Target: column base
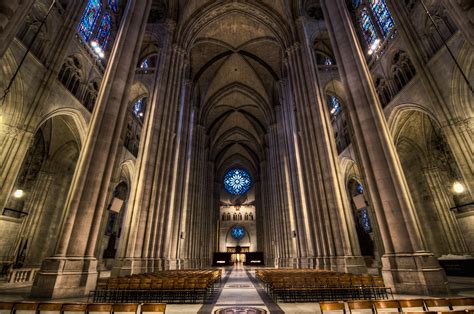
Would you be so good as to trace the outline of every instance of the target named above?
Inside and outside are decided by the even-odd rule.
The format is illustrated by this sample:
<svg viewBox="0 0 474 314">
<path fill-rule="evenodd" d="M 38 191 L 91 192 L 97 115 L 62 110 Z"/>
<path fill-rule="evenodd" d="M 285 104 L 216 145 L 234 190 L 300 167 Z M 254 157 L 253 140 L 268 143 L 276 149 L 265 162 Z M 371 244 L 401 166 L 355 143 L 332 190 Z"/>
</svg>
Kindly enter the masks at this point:
<svg viewBox="0 0 474 314">
<path fill-rule="evenodd" d="M 97 268 L 97 261 L 94 257 L 88 258 L 60 257 L 57 258 L 54 257 L 44 260 L 38 273 L 34 281 L 30 296 L 37 298 L 46 298 L 55 299 L 59 298 L 82 297 L 89 295 L 89 292 L 95 289 L 98 275 Z"/>
<path fill-rule="evenodd" d="M 134 274 L 138 274 L 147 272 L 149 261 L 145 259 L 133 258 L 125 258 L 120 260 L 115 261 L 115 263 L 112 269 L 111 276 L 114 277 L 128 276 Z"/>
<path fill-rule="evenodd" d="M 382 274 L 386 286 L 391 287 L 393 292 L 399 294 L 445 295 L 449 293 L 449 289 L 447 279 L 444 271 L 440 266 L 438 261 L 432 253 L 426 252 L 419 252 L 408 254 L 386 254 L 382 256 Z"/>
</svg>

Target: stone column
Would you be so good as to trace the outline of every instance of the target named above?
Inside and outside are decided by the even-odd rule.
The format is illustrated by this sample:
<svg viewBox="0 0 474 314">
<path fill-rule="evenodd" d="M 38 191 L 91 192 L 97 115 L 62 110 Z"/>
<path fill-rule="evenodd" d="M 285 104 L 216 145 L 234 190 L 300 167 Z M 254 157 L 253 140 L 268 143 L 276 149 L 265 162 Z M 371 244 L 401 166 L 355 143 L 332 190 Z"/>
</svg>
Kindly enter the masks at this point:
<svg viewBox="0 0 474 314">
<path fill-rule="evenodd" d="M 4 121 L 0 121 L 0 147 L 2 148 L 0 152 L 0 210 L 3 210 L 12 194 L 24 157 L 28 151 L 29 146 L 33 137 L 33 133 L 16 127 L 3 124 Z M 4 118 L 6 116 L 0 116 L 0 118 Z"/>
<path fill-rule="evenodd" d="M 445 237 L 449 246 L 449 254 L 467 254 L 469 251 L 462 235 L 455 216 L 453 212 L 450 209 L 454 204 L 452 199 L 444 188 L 446 184 L 440 176 L 440 169 L 434 166 L 429 166 L 422 169 L 422 171 L 433 199 L 437 215 Z"/>
<path fill-rule="evenodd" d="M 182 132 L 178 128 L 178 115 L 183 100 L 182 95 L 185 85 L 184 75 L 187 67 L 185 51 L 167 41 L 160 62 L 160 70 L 155 82 L 154 90 L 150 103 L 150 109 L 147 113 L 137 164 L 138 173 L 134 181 L 131 194 L 124 233 L 124 238 L 119 251 L 120 260 L 114 269 L 114 274 L 123 274 L 157 270 L 165 268 L 169 251 L 162 244 L 170 240 L 167 230 L 168 219 L 174 219 L 174 200 L 171 196 L 173 185 L 172 173 L 178 161 L 175 154 L 177 146 L 177 132 Z M 169 26 L 169 40 L 173 39 L 174 24 L 172 21 Z"/>
<path fill-rule="evenodd" d="M 0 58 L 2 57 L 10 45 L 19 30 L 21 26 L 22 22 L 28 13 L 32 6 L 35 0 L 0 0 Z"/>
<path fill-rule="evenodd" d="M 26 210 L 29 214 L 27 220 L 24 225 L 23 236 L 24 238 L 28 239 L 28 245 L 27 254 L 25 262 L 25 266 L 30 267 L 38 267 L 43 259 L 43 258 L 47 257 L 49 247 L 50 248 L 55 246 L 47 240 L 52 238 L 47 236 L 49 231 L 50 233 L 54 225 L 54 209 L 47 208 L 48 203 L 47 201 L 49 192 L 54 181 L 53 173 L 42 170 L 38 175 L 36 183 L 26 206 Z M 46 218 L 45 213 L 50 214 Z"/>
<path fill-rule="evenodd" d="M 319 78 L 316 71 L 316 65 L 312 57 L 311 44 L 305 32 L 305 17 L 299 17 L 296 22 L 298 33 L 303 43 L 296 42 L 292 47 L 287 49 L 290 88 L 295 108 L 295 127 L 301 140 L 300 147 L 295 145 L 295 150 L 302 152 L 296 154 L 299 163 L 297 172 L 301 178 L 300 191 L 306 202 L 300 210 L 310 207 L 320 218 L 316 221 L 325 221 L 324 226 L 317 226 L 315 230 L 322 229 L 326 231 L 319 235 L 327 245 L 327 250 L 323 256 L 319 255 L 319 264 L 324 263 L 320 258 L 329 258 L 331 269 L 340 271 L 365 272 L 366 268 L 363 259 L 360 255 L 360 249 L 355 232 L 354 222 L 351 218 L 351 210 L 345 192 L 343 174 L 339 167 L 339 162 L 331 124 L 327 115 L 326 104 L 319 83 Z"/>
<path fill-rule="evenodd" d="M 133 81 L 136 65 L 138 61 L 140 47 L 152 1 L 138 1 L 130 0 L 127 5 L 121 26 L 109 60 L 85 143 L 81 151 L 66 205 L 66 214 L 54 256 L 44 261 L 32 288 L 32 296 L 53 298 L 79 296 L 87 295 L 90 290 L 94 288 L 97 278 L 97 261 L 93 254 L 97 240 L 100 223 L 114 166 L 121 134 L 127 111 L 129 89 Z"/>
<path fill-rule="evenodd" d="M 447 293 L 447 281 L 444 272 L 431 252 L 427 251 L 421 235 L 413 204 L 396 150 L 391 136 L 362 50 L 345 2 L 341 0 L 324 0 L 322 3 L 325 19 L 343 83 L 349 94 L 347 105 L 347 112 L 350 117 L 354 131 L 354 137 L 360 156 L 377 221 L 383 243 L 384 254 L 382 258 L 383 267 L 382 271 L 386 285 L 392 287 L 396 293 Z"/>
</svg>

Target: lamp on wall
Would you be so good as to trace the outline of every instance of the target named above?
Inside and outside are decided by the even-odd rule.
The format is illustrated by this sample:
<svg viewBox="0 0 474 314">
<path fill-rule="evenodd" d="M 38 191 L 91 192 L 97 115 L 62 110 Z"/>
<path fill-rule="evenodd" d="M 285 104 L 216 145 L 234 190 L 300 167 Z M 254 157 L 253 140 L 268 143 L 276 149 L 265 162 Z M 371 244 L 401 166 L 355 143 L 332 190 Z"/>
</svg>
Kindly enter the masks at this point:
<svg viewBox="0 0 474 314">
<path fill-rule="evenodd" d="M 456 196 L 460 196 L 466 192 L 466 188 L 462 182 L 456 180 L 455 182 L 454 180 L 452 187 L 452 191 L 455 195 Z M 458 211 L 460 207 L 461 208 L 474 205 L 474 202 L 472 201 L 469 202 L 464 204 L 457 205 L 449 209 L 456 211 Z"/>
<path fill-rule="evenodd" d="M 24 192 L 22 189 L 18 189 L 13 193 L 13 197 L 17 199 L 19 199 L 23 197 L 25 193 Z"/>
</svg>

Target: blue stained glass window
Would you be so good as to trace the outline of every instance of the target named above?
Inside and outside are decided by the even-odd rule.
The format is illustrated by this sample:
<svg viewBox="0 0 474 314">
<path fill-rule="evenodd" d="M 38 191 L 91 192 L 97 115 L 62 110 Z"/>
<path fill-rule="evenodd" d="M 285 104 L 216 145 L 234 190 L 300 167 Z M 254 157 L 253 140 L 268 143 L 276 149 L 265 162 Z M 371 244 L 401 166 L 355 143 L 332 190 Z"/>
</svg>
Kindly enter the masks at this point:
<svg viewBox="0 0 474 314">
<path fill-rule="evenodd" d="M 134 104 L 132 108 L 133 113 L 139 120 L 143 122 L 144 118 L 145 111 L 146 105 L 146 98 L 144 97 L 140 98 L 134 103 Z"/>
<path fill-rule="evenodd" d="M 377 39 L 378 41 L 378 36 L 374 25 L 366 9 L 363 9 L 360 14 L 360 18 L 359 22 L 363 35 L 368 47 L 372 50 L 376 44 Z"/>
<path fill-rule="evenodd" d="M 363 194 L 364 189 L 362 184 L 358 183 L 357 186 L 357 191 L 359 194 Z"/>
<path fill-rule="evenodd" d="M 119 5 L 119 0 L 108 0 L 109 7 L 116 13 L 117 13 Z"/>
<path fill-rule="evenodd" d="M 140 65 L 140 68 L 145 70 L 150 68 L 150 62 L 148 58 L 144 59 Z"/>
<path fill-rule="evenodd" d="M 88 42 L 93 32 L 96 22 L 101 13 L 102 5 L 100 0 L 89 0 L 78 27 L 78 30 L 84 40 Z"/>
<path fill-rule="evenodd" d="M 112 20 L 111 16 L 109 12 L 105 12 L 105 13 L 100 24 L 100 26 L 98 32 L 95 37 L 95 39 L 100 47 L 101 47 L 104 52 L 106 50 L 110 35 L 111 32 Z"/>
<path fill-rule="evenodd" d="M 362 208 L 360 211 L 359 216 L 360 214 L 360 220 L 362 227 L 363 228 L 365 232 L 369 233 L 372 231 L 370 222 L 368 214 L 367 208 Z"/>
<path fill-rule="evenodd" d="M 251 178 L 247 171 L 243 169 L 234 168 L 230 170 L 225 174 L 224 181 L 224 186 L 227 192 L 234 195 L 242 195 L 246 193 L 250 190 L 252 182 Z"/>
<path fill-rule="evenodd" d="M 332 95 L 331 94 L 328 98 L 329 104 L 329 108 L 331 116 L 333 116 L 341 112 L 342 108 L 341 104 L 339 100 L 336 96 Z"/>
<path fill-rule="evenodd" d="M 243 239 L 245 236 L 245 229 L 241 226 L 234 226 L 231 230 L 231 235 L 234 239 L 239 240 Z"/>
<path fill-rule="evenodd" d="M 384 39 L 385 38 L 390 34 L 390 32 L 394 27 L 395 26 L 391 15 L 386 5 L 385 0 L 369 0 L 370 6 L 373 12 L 379 26 L 382 31 Z"/>
</svg>

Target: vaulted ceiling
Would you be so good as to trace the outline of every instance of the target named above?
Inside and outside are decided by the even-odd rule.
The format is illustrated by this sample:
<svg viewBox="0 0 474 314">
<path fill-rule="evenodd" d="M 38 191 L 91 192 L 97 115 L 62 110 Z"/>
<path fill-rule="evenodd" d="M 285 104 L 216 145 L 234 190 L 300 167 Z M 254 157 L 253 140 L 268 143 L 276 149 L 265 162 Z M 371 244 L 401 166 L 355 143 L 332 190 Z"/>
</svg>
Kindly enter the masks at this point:
<svg viewBox="0 0 474 314">
<path fill-rule="evenodd" d="M 234 165 L 247 168 L 254 176 L 258 175 L 259 162 L 264 158 L 265 135 L 273 117 L 273 110 L 277 97 L 276 87 L 282 71 L 282 50 L 277 38 L 270 28 L 258 18 L 244 14 L 237 10 L 222 13 L 199 31 L 191 47 L 190 58 L 191 75 L 195 84 L 197 103 L 200 109 L 197 122 L 204 127 L 209 138 L 210 158 L 215 162 L 219 175 Z M 273 10 L 277 10 L 280 5 L 272 5 Z M 272 3 L 281 1 L 265 1 Z M 198 1 L 192 1 L 197 5 Z"/>
</svg>

